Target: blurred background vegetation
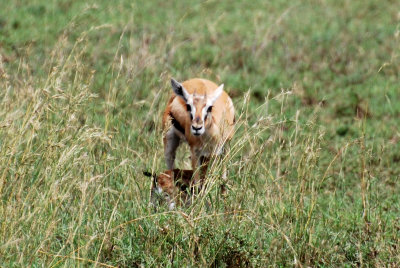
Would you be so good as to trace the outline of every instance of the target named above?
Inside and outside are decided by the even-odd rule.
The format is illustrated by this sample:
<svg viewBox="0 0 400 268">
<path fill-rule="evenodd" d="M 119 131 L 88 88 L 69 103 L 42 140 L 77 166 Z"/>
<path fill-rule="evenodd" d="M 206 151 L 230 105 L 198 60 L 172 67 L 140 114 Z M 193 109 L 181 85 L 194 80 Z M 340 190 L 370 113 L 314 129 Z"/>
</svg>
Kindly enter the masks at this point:
<svg viewBox="0 0 400 268">
<path fill-rule="evenodd" d="M 114 1 L 96 0 L 24 1 L 0 1 L 0 264 L 4 266 L 174 266 L 207 266 L 224 267 L 259 266 L 386 266 L 399 264 L 400 95 L 399 71 L 400 5 L 399 1 L 351 0 L 267 1 Z M 142 176 L 142 170 L 151 169 L 158 172 L 164 169 L 160 122 L 161 114 L 170 93 L 169 80 L 171 76 L 181 81 L 199 76 L 223 84 L 234 101 L 239 120 L 230 155 L 222 163 L 231 167 L 229 193 L 225 199 L 219 198 L 217 182 L 213 184 L 205 198 L 190 207 L 168 212 L 166 208 L 155 211 L 148 205 L 150 181 Z M 189 168 L 187 148 L 179 151 L 177 166 Z M 217 164 L 211 175 L 217 178 L 220 171 Z"/>
</svg>

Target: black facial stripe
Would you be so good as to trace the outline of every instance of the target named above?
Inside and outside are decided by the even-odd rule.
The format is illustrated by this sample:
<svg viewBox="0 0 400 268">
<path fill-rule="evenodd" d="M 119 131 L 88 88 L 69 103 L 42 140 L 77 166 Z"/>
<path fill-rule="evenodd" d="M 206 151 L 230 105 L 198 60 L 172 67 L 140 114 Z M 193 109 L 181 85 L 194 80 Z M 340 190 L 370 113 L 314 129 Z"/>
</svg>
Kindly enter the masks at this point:
<svg viewBox="0 0 400 268">
<path fill-rule="evenodd" d="M 206 120 L 206 119 L 210 114 L 212 111 L 213 106 L 209 106 L 206 111 L 205 115 L 204 116 L 204 120 Z"/>
<path fill-rule="evenodd" d="M 186 104 L 186 110 L 189 112 L 191 120 L 193 120 L 192 109 L 190 104 Z"/>
</svg>

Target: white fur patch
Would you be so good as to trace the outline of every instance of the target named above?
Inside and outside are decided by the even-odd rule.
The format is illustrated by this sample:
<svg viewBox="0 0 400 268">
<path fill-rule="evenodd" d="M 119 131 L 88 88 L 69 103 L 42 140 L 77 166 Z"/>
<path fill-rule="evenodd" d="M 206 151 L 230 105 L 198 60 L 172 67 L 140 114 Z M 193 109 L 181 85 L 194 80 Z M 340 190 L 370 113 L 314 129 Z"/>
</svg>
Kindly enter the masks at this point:
<svg viewBox="0 0 400 268">
<path fill-rule="evenodd" d="M 162 188 L 158 186 L 156 187 L 156 191 L 158 194 L 162 194 L 163 192 Z"/>
<path fill-rule="evenodd" d="M 192 118 L 195 118 L 196 108 L 191 104 L 190 103 L 191 109 Z"/>
<path fill-rule="evenodd" d="M 168 206 L 169 210 L 174 210 L 176 205 L 175 202 L 171 202 L 171 204 L 170 202 Z"/>
</svg>

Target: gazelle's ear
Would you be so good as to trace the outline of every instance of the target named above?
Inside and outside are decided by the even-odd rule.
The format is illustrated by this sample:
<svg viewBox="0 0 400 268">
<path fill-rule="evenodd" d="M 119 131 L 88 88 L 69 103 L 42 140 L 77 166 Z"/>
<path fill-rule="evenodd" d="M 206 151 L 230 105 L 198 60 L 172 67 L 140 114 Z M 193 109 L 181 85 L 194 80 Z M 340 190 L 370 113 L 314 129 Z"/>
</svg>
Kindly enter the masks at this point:
<svg viewBox="0 0 400 268">
<path fill-rule="evenodd" d="M 182 98 L 187 102 L 189 98 L 189 94 L 186 90 L 182 85 L 182 84 L 176 81 L 175 79 L 171 78 L 171 84 L 172 88 L 176 95 L 180 96 Z"/>
<path fill-rule="evenodd" d="M 209 105 L 213 105 L 218 98 L 219 98 L 223 91 L 224 85 L 225 84 L 221 84 L 215 91 L 213 95 L 211 97 L 210 95 L 209 101 Z"/>
</svg>

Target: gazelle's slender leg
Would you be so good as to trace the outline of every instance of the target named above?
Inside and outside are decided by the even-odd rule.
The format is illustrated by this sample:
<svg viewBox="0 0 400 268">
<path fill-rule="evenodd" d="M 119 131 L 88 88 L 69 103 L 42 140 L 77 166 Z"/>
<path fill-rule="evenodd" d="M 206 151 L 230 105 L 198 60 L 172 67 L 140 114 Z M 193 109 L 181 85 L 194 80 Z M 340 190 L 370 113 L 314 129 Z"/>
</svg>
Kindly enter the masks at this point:
<svg viewBox="0 0 400 268">
<path fill-rule="evenodd" d="M 200 181 L 201 185 L 205 185 L 204 184 L 206 180 L 206 176 L 208 168 L 208 166 L 210 162 L 210 159 L 211 158 L 202 156 L 201 158 L 200 156 L 200 172 L 199 170 L 200 176 Z"/>
<path fill-rule="evenodd" d="M 174 163 L 176 155 L 176 151 L 180 143 L 180 138 L 175 132 L 174 128 L 172 126 L 167 132 L 164 137 L 164 151 L 165 159 L 167 167 L 168 170 L 172 170 L 174 167 Z"/>
<path fill-rule="evenodd" d="M 197 187 L 200 185 L 198 185 L 200 180 L 199 171 L 197 170 L 198 164 L 198 159 L 196 155 L 192 149 L 191 156 L 191 161 L 192 169 L 194 173 L 193 180 L 193 186 Z"/>
<path fill-rule="evenodd" d="M 192 168 L 194 173 L 193 180 L 193 185 L 197 191 L 197 193 L 199 193 L 204 185 L 205 183 L 207 170 L 209 162 L 209 158 L 201 156 L 202 157 L 197 157 L 193 151 L 191 156 L 192 160 Z"/>
<path fill-rule="evenodd" d="M 227 176 L 227 169 L 225 165 L 223 165 L 222 182 L 220 186 L 220 190 L 222 195 L 225 195 L 226 194 L 226 190 Z"/>
</svg>

